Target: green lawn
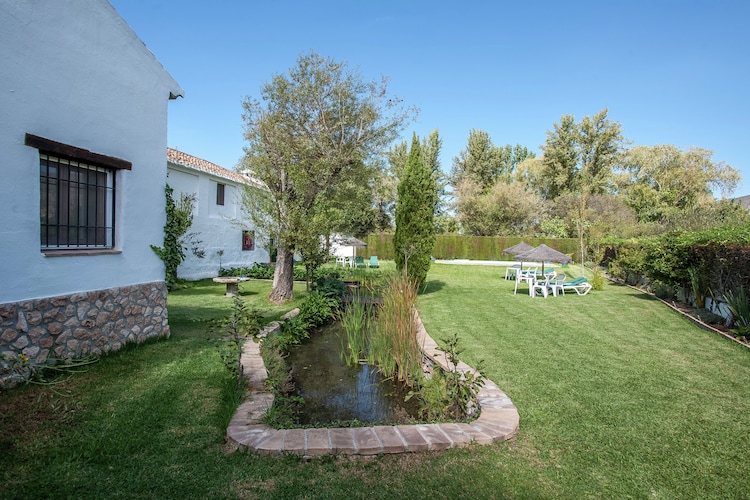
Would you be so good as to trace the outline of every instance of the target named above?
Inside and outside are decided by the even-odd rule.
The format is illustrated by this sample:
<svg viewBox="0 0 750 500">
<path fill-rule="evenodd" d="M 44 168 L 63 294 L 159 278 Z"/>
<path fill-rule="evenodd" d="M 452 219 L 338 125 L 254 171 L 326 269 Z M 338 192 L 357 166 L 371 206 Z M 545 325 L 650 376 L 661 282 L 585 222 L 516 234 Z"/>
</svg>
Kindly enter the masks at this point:
<svg viewBox="0 0 750 500">
<path fill-rule="evenodd" d="M 587 295 L 530 299 L 524 288 L 514 297 L 513 282 L 503 280 L 504 268 L 434 265 L 417 306 L 428 331 L 436 340 L 457 332 L 465 349 L 461 357 L 471 365 L 484 359 L 488 376 L 510 395 L 521 415 L 520 434 L 510 443 L 443 452 L 380 457 L 375 459 L 324 458 L 306 462 L 295 457 L 270 457 L 227 452 L 222 440 L 231 409 L 231 385 L 203 320 L 227 312 L 232 301 L 223 297 L 224 286 L 205 281 L 169 295 L 171 338 L 108 355 L 85 372 L 53 387 L 29 386 L 0 394 L 0 491 L 3 498 L 626 498 L 747 498 L 750 484 L 750 437 L 746 420 L 750 412 L 750 352 L 745 348 L 699 328 L 655 300 L 629 288 L 610 284 Z M 271 283 L 253 281 L 241 284 L 242 296 L 274 317 L 292 307 L 273 307 L 265 300 Z M 296 285 L 295 292 L 304 296 L 304 285 Z"/>
</svg>

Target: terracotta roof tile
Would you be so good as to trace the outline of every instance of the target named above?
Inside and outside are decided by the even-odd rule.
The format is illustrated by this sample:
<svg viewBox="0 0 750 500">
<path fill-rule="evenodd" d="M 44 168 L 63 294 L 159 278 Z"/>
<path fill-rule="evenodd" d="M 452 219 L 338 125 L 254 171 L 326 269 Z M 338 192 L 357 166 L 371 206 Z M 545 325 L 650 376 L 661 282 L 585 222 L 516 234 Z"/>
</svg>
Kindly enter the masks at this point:
<svg viewBox="0 0 750 500">
<path fill-rule="evenodd" d="M 208 161 L 171 148 L 167 148 L 167 158 L 169 162 L 191 168 L 223 178 L 240 183 L 260 187 L 264 187 L 262 182 L 247 175 L 234 171 L 226 169 Z"/>
</svg>

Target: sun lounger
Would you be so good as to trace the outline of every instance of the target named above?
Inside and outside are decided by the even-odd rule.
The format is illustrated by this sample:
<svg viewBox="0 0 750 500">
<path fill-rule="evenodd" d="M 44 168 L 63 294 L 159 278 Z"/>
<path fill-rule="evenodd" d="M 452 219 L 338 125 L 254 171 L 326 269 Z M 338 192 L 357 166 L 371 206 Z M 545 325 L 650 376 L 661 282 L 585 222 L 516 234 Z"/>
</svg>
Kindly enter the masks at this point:
<svg viewBox="0 0 750 500">
<path fill-rule="evenodd" d="M 565 282 L 562 287 L 563 293 L 568 290 L 574 290 L 579 295 L 585 295 L 592 289 L 591 285 L 585 277 L 580 277 L 569 281 Z"/>
</svg>

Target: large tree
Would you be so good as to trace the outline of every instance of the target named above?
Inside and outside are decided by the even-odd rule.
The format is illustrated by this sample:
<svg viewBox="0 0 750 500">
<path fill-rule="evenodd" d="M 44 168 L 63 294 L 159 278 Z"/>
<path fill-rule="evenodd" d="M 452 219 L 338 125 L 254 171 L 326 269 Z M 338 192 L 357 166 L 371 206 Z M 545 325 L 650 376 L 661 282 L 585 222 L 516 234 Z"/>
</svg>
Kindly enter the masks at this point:
<svg viewBox="0 0 750 500">
<path fill-rule="evenodd" d="M 714 200 L 713 192 L 717 191 L 723 196 L 730 195 L 740 180 L 739 172 L 725 163 L 713 161 L 713 151 L 696 147 L 692 147 L 684 151 L 672 145 L 658 145 L 654 146 L 638 146 L 629 150 L 623 158 L 623 179 L 620 189 L 627 194 L 627 203 L 637 211 L 640 220 L 644 222 L 660 222 L 684 211 L 691 211 Z"/>
<path fill-rule="evenodd" d="M 621 125 L 608 119 L 606 108 L 591 117 L 586 116 L 578 124 L 572 115 L 564 115 L 552 131 L 548 131 L 546 142 L 543 148 L 543 163 L 542 174 L 537 180 L 546 179 L 547 187 L 544 196 L 548 199 L 553 199 L 566 194 L 575 196 L 578 200 L 575 221 L 582 255 L 586 255 L 585 243 L 587 231 L 590 222 L 587 217 L 588 209 L 588 201 L 591 196 L 611 192 L 613 185 L 613 169 L 617 163 L 623 141 Z"/>
<path fill-rule="evenodd" d="M 482 192 L 481 186 L 469 179 L 465 179 L 458 188 L 456 206 L 461 227 L 466 234 L 480 236 L 530 236 L 534 231 L 536 225 L 544 218 L 545 210 L 543 200 L 521 183 L 517 182 L 512 183 L 498 182 L 487 192 Z"/>
<path fill-rule="evenodd" d="M 416 134 L 414 134 L 408 158 L 398 186 L 398 203 L 396 209 L 396 230 L 393 239 L 397 269 L 406 273 L 414 282 L 418 289 L 424 284 L 430 265 L 435 239 L 435 231 L 434 216 L 438 200 L 436 175 L 432 167 L 425 162 L 423 148 Z M 439 151 L 434 151 L 436 157 Z M 428 156 L 432 153 L 428 151 Z"/>
<path fill-rule="evenodd" d="M 264 196 L 246 196 L 246 210 L 257 226 L 276 241 L 277 259 L 270 300 L 279 303 L 293 299 L 293 258 L 297 251 L 304 256 L 319 256 L 320 241 L 343 225 L 345 199 L 357 192 L 357 187 L 374 183 L 376 158 L 385 153 L 389 144 L 398 136 L 412 111 L 403 107 L 400 99 L 389 96 L 385 77 L 379 81 L 365 81 L 345 64 L 312 52 L 299 56 L 297 65 L 284 74 L 277 74 L 261 88 L 260 101 L 248 97 L 243 101 L 246 145 L 244 164 L 267 188 Z"/>
<path fill-rule="evenodd" d="M 501 181 L 508 182 L 512 181 L 516 167 L 527 158 L 532 158 L 536 155 L 525 147 L 518 145 L 513 146 L 509 144 L 501 147 L 495 146 L 488 133 L 482 130 L 472 129 L 469 134 L 467 148 L 459 152 L 458 156 L 454 158 L 451 173 L 451 182 L 456 189 L 466 178 L 480 186 L 484 192 L 489 191 L 496 183 Z"/>
</svg>

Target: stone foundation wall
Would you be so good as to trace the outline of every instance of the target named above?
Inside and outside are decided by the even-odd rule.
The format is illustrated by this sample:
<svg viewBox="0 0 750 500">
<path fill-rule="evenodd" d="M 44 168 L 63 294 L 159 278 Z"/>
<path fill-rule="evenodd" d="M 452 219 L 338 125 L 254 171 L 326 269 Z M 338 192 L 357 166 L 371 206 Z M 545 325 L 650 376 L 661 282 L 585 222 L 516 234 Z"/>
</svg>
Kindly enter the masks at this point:
<svg viewBox="0 0 750 500">
<path fill-rule="evenodd" d="M 61 296 L 0 304 L 0 387 L 13 385 L 13 379 L 19 378 L 19 365 L 41 365 L 51 358 L 68 361 L 90 355 L 98 355 L 120 349 L 124 344 L 133 342 L 138 343 L 153 337 L 166 337 L 170 335 L 167 308 L 167 288 L 163 281 Z"/>
</svg>

